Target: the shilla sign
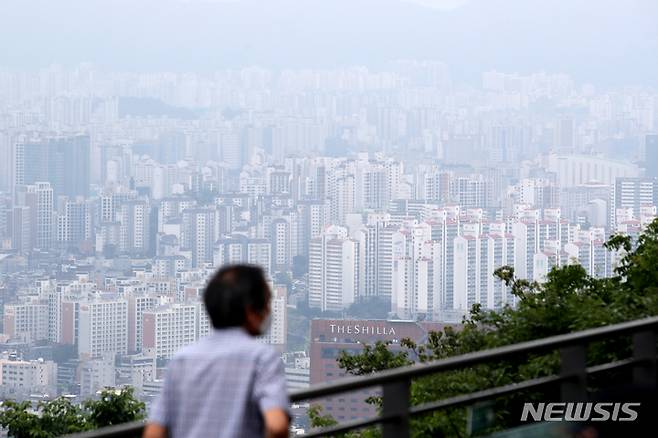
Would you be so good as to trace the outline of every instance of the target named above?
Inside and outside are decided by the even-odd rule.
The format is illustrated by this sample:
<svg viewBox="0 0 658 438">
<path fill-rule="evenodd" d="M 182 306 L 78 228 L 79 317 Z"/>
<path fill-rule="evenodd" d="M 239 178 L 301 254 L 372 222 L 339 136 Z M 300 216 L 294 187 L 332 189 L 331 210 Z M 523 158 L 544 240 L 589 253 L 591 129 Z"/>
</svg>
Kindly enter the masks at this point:
<svg viewBox="0 0 658 438">
<path fill-rule="evenodd" d="M 331 334 L 375 335 L 392 336 L 396 335 L 395 329 L 393 327 L 389 327 L 378 325 L 356 324 L 330 324 Z"/>
</svg>

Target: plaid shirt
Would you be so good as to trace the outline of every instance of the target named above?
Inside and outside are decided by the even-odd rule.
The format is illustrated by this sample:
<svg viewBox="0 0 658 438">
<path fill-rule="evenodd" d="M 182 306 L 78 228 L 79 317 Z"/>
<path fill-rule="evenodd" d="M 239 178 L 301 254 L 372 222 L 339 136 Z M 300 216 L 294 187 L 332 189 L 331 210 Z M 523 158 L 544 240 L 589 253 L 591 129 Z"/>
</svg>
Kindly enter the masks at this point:
<svg viewBox="0 0 658 438">
<path fill-rule="evenodd" d="M 273 408 L 279 408 L 289 411 L 289 407 L 283 363 L 278 354 L 270 346 L 262 344 L 241 328 L 218 329 L 198 342 L 179 351 L 169 363 L 165 376 L 163 389 L 151 408 L 149 421 L 166 427 L 170 438 L 215 437 L 227 438 L 264 437 L 263 412 Z"/>
</svg>

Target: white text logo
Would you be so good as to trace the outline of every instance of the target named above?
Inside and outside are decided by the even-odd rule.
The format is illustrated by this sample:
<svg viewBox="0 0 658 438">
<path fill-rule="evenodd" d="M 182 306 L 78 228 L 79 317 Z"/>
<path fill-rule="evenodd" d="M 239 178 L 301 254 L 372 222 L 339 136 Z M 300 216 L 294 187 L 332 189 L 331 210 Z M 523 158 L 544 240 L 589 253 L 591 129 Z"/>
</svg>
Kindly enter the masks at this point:
<svg viewBox="0 0 658 438">
<path fill-rule="evenodd" d="M 565 402 L 560 403 L 524 403 L 523 410 L 521 416 L 521 421 L 545 421 L 550 422 L 573 421 L 577 422 L 584 421 L 624 421 L 622 422 L 635 421 L 638 417 L 638 412 L 635 408 L 639 407 L 641 403 L 623 403 L 601 402 L 596 403 L 590 402 Z"/>
</svg>

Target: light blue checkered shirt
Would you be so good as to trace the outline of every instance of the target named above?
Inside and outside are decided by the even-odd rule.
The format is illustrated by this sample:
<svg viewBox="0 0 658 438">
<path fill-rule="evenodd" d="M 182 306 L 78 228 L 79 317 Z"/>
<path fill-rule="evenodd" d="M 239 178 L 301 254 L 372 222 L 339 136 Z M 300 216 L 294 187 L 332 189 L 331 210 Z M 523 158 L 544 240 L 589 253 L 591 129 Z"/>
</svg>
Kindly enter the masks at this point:
<svg viewBox="0 0 658 438">
<path fill-rule="evenodd" d="M 218 329 L 198 342 L 179 351 L 169 363 L 166 371 L 163 389 L 151 408 L 149 421 L 167 427 L 170 438 L 196 438 L 217 437 L 225 438 L 264 437 L 263 412 L 273 408 L 279 408 L 289 411 L 289 400 L 287 395 L 284 369 L 282 361 L 274 349 L 257 341 L 241 328 Z"/>
</svg>

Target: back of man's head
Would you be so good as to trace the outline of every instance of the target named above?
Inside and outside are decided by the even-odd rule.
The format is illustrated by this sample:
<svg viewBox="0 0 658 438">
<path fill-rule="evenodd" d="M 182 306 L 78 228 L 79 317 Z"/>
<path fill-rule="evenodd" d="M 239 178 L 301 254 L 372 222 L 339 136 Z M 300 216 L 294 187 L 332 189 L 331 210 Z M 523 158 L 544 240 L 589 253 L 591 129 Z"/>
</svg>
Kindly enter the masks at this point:
<svg viewBox="0 0 658 438">
<path fill-rule="evenodd" d="M 245 325 L 246 315 L 248 310 L 259 312 L 266 308 L 268 299 L 268 286 L 262 269 L 253 265 L 240 264 L 225 266 L 218 271 L 208 284 L 204 292 L 204 302 L 213 327 L 218 328 L 225 328 Z"/>
</svg>

